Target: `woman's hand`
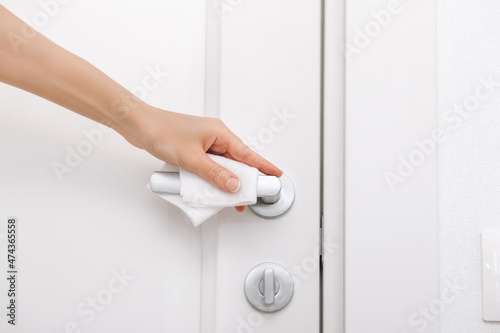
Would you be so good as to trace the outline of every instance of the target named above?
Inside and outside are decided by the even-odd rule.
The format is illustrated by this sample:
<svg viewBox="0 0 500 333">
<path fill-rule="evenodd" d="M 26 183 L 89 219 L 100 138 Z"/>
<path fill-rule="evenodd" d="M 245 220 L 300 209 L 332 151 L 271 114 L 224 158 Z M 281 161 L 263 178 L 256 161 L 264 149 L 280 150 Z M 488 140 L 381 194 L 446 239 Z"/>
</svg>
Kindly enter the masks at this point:
<svg viewBox="0 0 500 333">
<path fill-rule="evenodd" d="M 60 47 L 33 29 L 0 4 L 0 81 L 33 93 L 86 117 L 113 128 L 132 144 L 147 151 L 167 163 L 180 166 L 196 173 L 221 190 L 235 193 L 239 188 L 239 180 L 233 173 L 217 164 L 207 156 L 207 152 L 224 156 L 250 165 L 269 175 L 281 176 L 282 171 L 250 149 L 218 119 L 184 115 L 155 108 L 144 103 L 91 64 Z M 12 43 L 12 36 L 29 38 L 28 42 L 19 44 Z M 238 206 L 237 210 L 242 211 L 244 208 Z"/>
<path fill-rule="evenodd" d="M 216 154 L 239 161 L 256 168 L 265 174 L 279 177 L 283 174 L 281 170 L 245 145 L 220 119 L 194 116 L 175 113 L 154 108 L 148 105 L 141 105 L 119 122 L 114 127 L 125 139 L 135 146 L 144 149 L 156 157 L 170 164 L 179 166 L 189 170 L 199 175 L 214 186 L 224 191 L 231 192 L 236 192 L 240 186 L 239 180 L 236 175 L 229 170 L 221 166 L 208 157 L 206 153 Z M 237 207 L 237 211 L 244 211 L 244 206 Z"/>
</svg>

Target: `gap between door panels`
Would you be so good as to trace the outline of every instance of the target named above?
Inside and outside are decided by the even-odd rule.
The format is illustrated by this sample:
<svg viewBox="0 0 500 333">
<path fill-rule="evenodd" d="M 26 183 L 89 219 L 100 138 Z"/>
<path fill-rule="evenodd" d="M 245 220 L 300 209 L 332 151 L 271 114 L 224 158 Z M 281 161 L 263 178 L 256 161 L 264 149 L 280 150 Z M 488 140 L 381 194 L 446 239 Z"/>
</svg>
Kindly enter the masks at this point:
<svg viewBox="0 0 500 333">
<path fill-rule="evenodd" d="M 318 261 L 319 259 L 319 311 L 320 333 L 323 333 L 323 284 L 324 280 L 323 275 L 323 244 L 324 240 L 323 227 L 324 192 L 323 182 L 324 178 L 324 111 L 324 97 L 325 93 L 324 88 L 325 65 L 324 67 L 325 53 L 325 0 L 321 0 L 320 37 L 321 41 L 320 60 L 320 197 L 319 208 L 320 212 L 319 231 L 319 240 L 320 248 Z"/>
<path fill-rule="evenodd" d="M 344 212 L 344 197 L 345 179 L 344 175 L 345 147 L 345 110 L 344 106 L 345 94 L 345 58 L 341 48 L 345 43 L 345 1 L 321 0 L 320 34 L 321 38 L 320 81 L 320 121 L 321 125 L 320 136 L 320 220 L 320 240 L 322 245 L 320 263 L 320 332 L 341 333 L 345 332 L 344 303 Z"/>
<path fill-rule="evenodd" d="M 344 39 L 344 1 L 318 0 L 320 5 L 320 68 L 320 89 L 318 93 L 320 100 L 320 201 L 318 207 L 320 213 L 319 228 L 320 253 L 319 262 L 319 311 L 318 316 L 320 332 L 339 333 L 344 331 L 343 308 L 343 259 L 339 262 L 330 259 L 328 263 L 323 263 L 325 235 L 330 238 L 333 234 L 341 249 L 343 249 L 343 182 L 344 144 L 343 140 L 344 114 L 343 102 L 344 98 L 344 60 L 338 46 Z M 221 28 L 219 20 L 207 19 L 206 41 L 210 41 L 206 46 L 206 67 L 205 116 L 214 117 L 220 116 L 220 39 Z M 329 200 L 334 200 L 335 204 L 331 205 Z M 325 200 L 330 203 L 325 206 Z M 339 273 L 342 278 L 338 279 Z"/>
</svg>

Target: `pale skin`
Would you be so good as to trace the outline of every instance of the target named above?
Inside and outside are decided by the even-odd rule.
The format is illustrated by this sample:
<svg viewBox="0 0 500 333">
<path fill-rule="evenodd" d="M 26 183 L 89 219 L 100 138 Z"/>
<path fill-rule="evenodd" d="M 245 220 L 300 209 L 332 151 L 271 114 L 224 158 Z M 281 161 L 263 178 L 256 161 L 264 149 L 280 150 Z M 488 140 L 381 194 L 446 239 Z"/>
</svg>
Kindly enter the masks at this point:
<svg viewBox="0 0 500 333">
<path fill-rule="evenodd" d="M 206 153 L 221 155 L 255 167 L 264 174 L 281 177 L 282 171 L 248 147 L 219 119 L 186 115 L 159 109 L 149 105 L 137 98 L 94 66 L 50 41 L 0 5 L 0 81 L 40 96 L 79 114 L 112 128 L 133 145 L 170 164 L 180 166 L 196 173 L 216 187 L 227 192 L 236 192 L 240 186 L 238 177 L 209 158 Z M 235 209 L 241 212 L 245 209 L 241 206 Z"/>
</svg>

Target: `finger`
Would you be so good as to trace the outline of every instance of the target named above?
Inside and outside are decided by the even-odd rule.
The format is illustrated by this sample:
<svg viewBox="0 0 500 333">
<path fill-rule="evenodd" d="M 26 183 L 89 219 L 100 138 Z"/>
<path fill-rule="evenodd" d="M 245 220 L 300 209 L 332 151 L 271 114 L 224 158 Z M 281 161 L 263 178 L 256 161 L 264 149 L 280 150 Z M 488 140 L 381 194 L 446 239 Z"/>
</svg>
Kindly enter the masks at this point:
<svg viewBox="0 0 500 333">
<path fill-rule="evenodd" d="M 218 164 L 208 157 L 204 151 L 200 150 L 200 152 L 188 160 L 184 167 L 199 175 L 211 184 L 221 190 L 232 193 L 237 192 L 240 187 L 240 182 L 238 178 L 234 173 Z"/>
<path fill-rule="evenodd" d="M 247 206 L 236 206 L 234 207 L 236 211 L 240 212 L 240 213 L 245 211 L 245 207 Z"/>
<path fill-rule="evenodd" d="M 228 151 L 232 158 L 236 160 L 244 163 L 250 166 L 255 167 L 260 171 L 265 174 L 280 177 L 284 172 L 251 149 L 246 145 L 238 139 L 239 142 L 234 142 L 229 146 L 230 148 Z"/>
</svg>

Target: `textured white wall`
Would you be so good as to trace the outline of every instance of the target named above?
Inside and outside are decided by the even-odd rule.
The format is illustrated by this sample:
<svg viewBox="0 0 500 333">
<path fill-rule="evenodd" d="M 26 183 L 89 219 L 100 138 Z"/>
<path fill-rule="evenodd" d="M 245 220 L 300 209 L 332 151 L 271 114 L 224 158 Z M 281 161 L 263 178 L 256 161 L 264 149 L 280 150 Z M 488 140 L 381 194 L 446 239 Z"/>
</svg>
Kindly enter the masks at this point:
<svg viewBox="0 0 500 333">
<path fill-rule="evenodd" d="M 446 294 L 447 301 L 441 314 L 441 333 L 478 333 L 499 332 L 500 323 L 487 323 L 483 321 L 481 304 L 480 235 L 481 230 L 492 227 L 500 228 L 500 2 L 494 0 L 478 1 L 454 0 L 439 0 L 438 5 L 438 81 L 439 125 L 446 132 L 447 140 L 440 146 L 439 160 L 441 281 L 441 291 Z M 446 285 L 454 279 L 462 286 L 455 293 Z"/>
</svg>

